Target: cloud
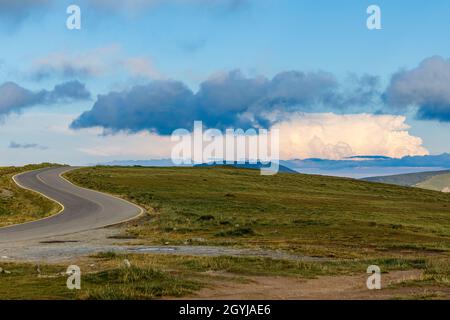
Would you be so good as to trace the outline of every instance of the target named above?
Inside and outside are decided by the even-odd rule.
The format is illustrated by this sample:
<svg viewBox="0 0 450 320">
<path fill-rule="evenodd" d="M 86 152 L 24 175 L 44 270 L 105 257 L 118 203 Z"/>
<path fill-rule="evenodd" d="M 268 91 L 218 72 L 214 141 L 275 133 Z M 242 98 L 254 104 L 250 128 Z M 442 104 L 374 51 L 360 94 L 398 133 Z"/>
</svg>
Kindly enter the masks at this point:
<svg viewBox="0 0 450 320">
<path fill-rule="evenodd" d="M 96 48 L 82 52 L 54 52 L 42 57 L 39 57 L 32 61 L 31 66 L 28 71 L 30 78 L 37 81 L 46 80 L 50 78 L 65 79 L 81 78 L 81 79 L 101 77 L 124 72 L 131 76 L 149 79 L 158 79 L 162 77 L 149 58 L 144 56 L 130 57 L 125 57 L 119 45 L 113 44 L 112 45 Z"/>
<path fill-rule="evenodd" d="M 189 41 L 186 41 L 181 44 L 180 45 L 180 49 L 188 53 L 193 53 L 198 51 L 205 47 L 207 43 L 207 40 L 203 38 L 199 39 L 197 39 Z"/>
<path fill-rule="evenodd" d="M 342 86 L 332 74 L 321 72 L 306 73 L 297 71 L 279 73 L 271 80 L 264 77 L 247 77 L 238 70 L 216 74 L 201 84 L 198 92 L 194 93 L 182 82 L 170 80 L 153 81 L 146 85 L 140 85 L 121 92 L 111 92 L 105 95 L 100 95 L 91 110 L 84 113 L 72 123 L 72 128 L 77 129 L 100 126 L 111 132 L 123 131 L 134 132 L 145 130 L 167 135 L 177 128 L 190 128 L 195 120 L 202 120 L 207 127 L 223 128 L 230 127 L 248 128 L 262 126 L 266 127 L 283 118 L 270 118 L 274 111 L 290 111 L 317 112 L 335 110 L 342 112 L 350 110 L 355 107 L 360 108 L 369 106 L 376 97 L 378 82 L 376 78 L 366 77 L 353 77 L 349 88 Z M 286 113 L 279 112 L 278 116 L 285 116 Z"/>
<path fill-rule="evenodd" d="M 330 113 L 322 113 L 318 114 L 290 114 L 290 120 L 284 121 L 275 125 L 280 131 L 280 150 L 282 159 L 306 158 L 341 159 L 357 155 L 378 155 L 398 158 L 410 155 L 425 155 L 429 153 L 422 145 L 422 140 L 418 137 L 410 135 L 408 131 L 409 126 L 405 122 L 405 117 L 392 115 L 354 114 L 342 115 Z"/>
<path fill-rule="evenodd" d="M 209 8 L 218 8 L 226 12 L 234 12 L 240 10 L 249 0 L 125 0 L 80 0 L 79 4 L 81 8 L 98 13 L 111 13 L 124 14 L 128 16 L 134 17 L 139 15 L 146 11 L 162 5 L 172 4 L 179 5 L 197 5 Z M 58 1 L 52 0 L 22 0 L 18 1 L 12 0 L 0 0 L 0 23 L 7 28 L 7 31 L 14 31 L 28 18 L 41 19 L 44 14 L 49 11 L 49 8 L 54 7 Z"/>
<path fill-rule="evenodd" d="M 38 144 L 34 143 L 26 143 L 22 144 L 11 141 L 9 145 L 9 148 L 12 149 L 34 149 L 45 150 L 49 148 Z"/>
<path fill-rule="evenodd" d="M 133 57 L 129 58 L 123 59 L 123 65 L 128 72 L 130 74 L 133 76 L 142 77 L 150 79 L 156 79 L 161 78 L 161 75 L 153 65 L 152 61 L 146 57 Z"/>
<path fill-rule="evenodd" d="M 419 66 L 410 70 L 402 70 L 393 75 L 384 95 L 386 102 L 397 111 L 402 111 L 406 110 L 410 107 L 417 107 L 417 118 L 424 120 L 437 120 L 446 122 L 450 121 L 450 59 L 445 59 L 439 56 L 433 56 L 422 61 Z"/>
<path fill-rule="evenodd" d="M 39 10 L 43 11 L 50 6 L 54 2 L 51 0 L 24 0 L 18 1 L 4 0 L 0 0 L 0 22 L 5 25 L 11 31 L 18 27 L 30 14 L 34 14 Z"/>
<path fill-rule="evenodd" d="M 111 132 L 122 130 L 136 132 L 153 128 L 159 133 L 170 134 L 174 128 L 187 127 L 192 125 L 190 121 L 192 117 L 191 112 L 195 109 L 193 93 L 181 82 L 171 81 L 155 81 L 151 85 L 145 86 L 135 86 L 130 91 L 116 92 L 112 92 L 106 95 L 99 95 L 96 102 L 91 110 L 84 113 L 71 124 L 72 128 L 76 129 L 99 126 Z"/>
<path fill-rule="evenodd" d="M 290 114 L 290 119 L 277 124 L 272 128 L 278 128 L 280 133 L 280 153 L 281 159 L 301 159 L 308 158 L 341 159 L 357 155 L 377 155 L 397 158 L 414 155 L 425 155 L 429 153 L 422 145 L 422 140 L 410 134 L 404 116 L 360 114 L 342 115 L 330 113 L 309 114 L 301 113 Z M 171 149 L 176 143 L 171 141 L 169 137 L 143 131 L 135 134 L 126 134 L 122 132 L 115 135 L 99 136 L 98 133 L 91 132 L 92 137 L 88 140 L 95 139 L 93 145 L 79 148 L 80 151 L 91 156 L 114 159 L 115 158 L 131 159 L 170 158 L 171 154 Z"/>
<path fill-rule="evenodd" d="M 90 94 L 85 85 L 77 81 L 70 81 L 55 86 L 54 89 L 49 91 L 43 90 L 36 92 L 24 88 L 13 82 L 7 82 L 1 85 L 0 86 L 0 116 L 14 112 L 18 112 L 25 108 L 41 104 L 49 105 L 62 102 L 68 102 L 80 100 L 85 100 L 90 98 Z"/>
<path fill-rule="evenodd" d="M 46 56 L 36 58 L 32 63 L 30 70 L 31 78 L 38 80 L 42 80 L 53 77 L 62 78 L 85 78 L 103 75 L 111 70 L 113 65 L 116 65 L 115 61 L 120 50 L 120 48 L 116 45 L 112 45 L 93 49 L 85 52 L 78 53 L 68 52 L 59 52 L 51 53 Z"/>
<path fill-rule="evenodd" d="M 164 4 L 189 5 L 198 5 L 207 6 L 212 8 L 219 7 L 231 12 L 241 9 L 249 0 L 130 0 L 126 1 L 120 0 L 85 0 L 85 3 L 95 9 L 100 10 L 104 10 L 135 15 L 141 12 Z"/>
<path fill-rule="evenodd" d="M 147 132 L 140 132 L 140 133 L 129 135 L 121 133 L 113 136 L 98 136 L 91 138 L 97 141 L 96 145 L 87 146 L 78 148 L 79 151 L 91 156 L 105 158 L 142 158 L 146 159 L 165 158 L 170 158 L 172 144 L 170 137 L 160 136 Z"/>
</svg>

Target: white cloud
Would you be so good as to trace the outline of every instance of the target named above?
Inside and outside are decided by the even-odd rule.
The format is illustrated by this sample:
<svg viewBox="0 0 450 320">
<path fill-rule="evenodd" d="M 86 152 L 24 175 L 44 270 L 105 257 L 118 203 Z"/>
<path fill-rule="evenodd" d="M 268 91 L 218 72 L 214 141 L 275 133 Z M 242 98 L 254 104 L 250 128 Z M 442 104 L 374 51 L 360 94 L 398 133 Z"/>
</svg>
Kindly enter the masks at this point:
<svg viewBox="0 0 450 320">
<path fill-rule="evenodd" d="M 404 116 L 362 114 L 340 115 L 329 113 L 319 114 L 292 114 L 289 121 L 281 122 L 274 127 L 280 129 L 280 154 L 282 159 L 305 158 L 313 157 L 331 159 L 341 159 L 349 156 L 360 155 L 380 155 L 398 158 L 409 155 L 425 155 L 429 153 L 422 145 L 422 139 L 411 135 L 408 131 L 409 126 L 405 122 Z M 95 136 L 95 146 L 78 149 L 86 154 L 104 157 L 108 157 L 151 158 L 169 158 L 172 145 L 170 138 L 144 132 L 130 135 L 121 133 L 109 136 Z"/>
<path fill-rule="evenodd" d="M 36 58 L 32 63 L 31 72 L 36 79 L 45 78 L 53 76 L 66 77 L 86 77 L 99 76 L 109 71 L 109 65 L 112 63 L 111 58 L 117 56 L 119 49 L 118 45 L 112 45 L 110 46 L 97 48 L 83 52 L 76 53 L 70 52 L 57 52 L 51 53 L 45 56 Z"/>
<path fill-rule="evenodd" d="M 36 58 L 32 63 L 29 71 L 33 78 L 40 80 L 53 77 L 66 78 L 84 78 L 105 76 L 121 72 L 125 72 L 130 75 L 152 79 L 161 78 L 160 74 L 153 64 L 150 58 L 144 56 L 128 57 L 116 43 L 106 46 L 79 52 L 54 52 L 44 56 Z"/>
<path fill-rule="evenodd" d="M 170 137 L 162 136 L 146 132 L 141 132 L 139 133 L 130 135 L 122 133 L 119 133 L 114 135 L 102 136 L 98 135 L 92 136 L 90 146 L 78 148 L 78 150 L 91 156 L 112 158 L 114 157 L 118 157 L 126 159 L 151 159 L 170 158 L 172 143 L 171 145 Z"/>
<path fill-rule="evenodd" d="M 146 57 L 134 57 L 130 58 L 123 59 L 123 64 L 125 68 L 131 75 L 152 79 L 156 79 L 161 77 L 160 73 L 157 70 L 154 66 L 151 60 Z"/>
<path fill-rule="evenodd" d="M 155 159 L 170 158 L 172 147 L 174 143 L 170 141 L 170 137 L 144 132 L 130 135 L 122 133 L 106 136 L 101 134 L 103 130 L 99 128 L 94 128 L 79 130 L 70 130 L 68 126 L 77 114 L 63 114 L 39 113 L 34 111 L 18 115 L 11 115 L 7 123 L 0 125 L 0 151 L 2 155 L 0 165 L 48 161 L 75 164 L 73 165 L 119 160 Z M 429 153 L 422 145 L 422 140 L 410 134 L 404 116 L 362 114 L 346 115 L 338 115 L 330 113 L 321 114 L 293 114 L 289 121 L 280 122 L 277 126 L 280 130 L 280 151 L 282 159 L 303 158 L 315 157 L 337 159 L 354 155 L 382 155 L 394 157 L 401 157 L 407 155 L 423 155 Z M 8 148 L 11 141 L 29 141 L 50 147 L 44 152 L 37 152 L 31 149 L 12 149 Z"/>
<path fill-rule="evenodd" d="M 319 114 L 296 114 L 288 116 L 290 120 L 282 122 L 275 126 L 280 129 L 280 150 L 282 159 L 303 158 L 314 158 L 341 159 L 345 157 L 357 155 L 380 155 L 398 158 L 409 155 L 425 155 L 429 153 L 422 145 L 422 139 L 411 135 L 408 131 L 409 127 L 405 122 L 405 116 L 362 114 L 339 115 L 331 113 L 323 113 Z"/>
</svg>

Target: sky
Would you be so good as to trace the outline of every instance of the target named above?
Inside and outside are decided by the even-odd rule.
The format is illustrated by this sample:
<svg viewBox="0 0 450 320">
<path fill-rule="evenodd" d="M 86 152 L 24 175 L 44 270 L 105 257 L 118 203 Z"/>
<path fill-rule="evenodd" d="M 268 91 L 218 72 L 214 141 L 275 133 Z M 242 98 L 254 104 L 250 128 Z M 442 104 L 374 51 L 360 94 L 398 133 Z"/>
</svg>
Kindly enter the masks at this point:
<svg viewBox="0 0 450 320">
<path fill-rule="evenodd" d="M 423 1 L 305 0 L 57 0 L 0 1 L 0 165 L 19 165 L 46 161 L 80 165 L 124 159 L 157 159 L 170 157 L 171 144 L 170 135 L 177 128 L 191 129 L 195 120 L 201 120 L 207 128 L 280 128 L 281 155 L 284 159 L 313 157 L 335 159 L 358 155 L 381 155 L 396 157 L 450 152 L 450 145 L 445 137 L 450 137 L 450 41 L 448 41 L 450 2 L 446 0 Z M 67 6 L 77 4 L 81 10 L 81 29 L 69 30 L 66 25 Z M 381 8 L 381 30 L 368 30 L 366 23 L 368 6 L 374 4 Z"/>
</svg>

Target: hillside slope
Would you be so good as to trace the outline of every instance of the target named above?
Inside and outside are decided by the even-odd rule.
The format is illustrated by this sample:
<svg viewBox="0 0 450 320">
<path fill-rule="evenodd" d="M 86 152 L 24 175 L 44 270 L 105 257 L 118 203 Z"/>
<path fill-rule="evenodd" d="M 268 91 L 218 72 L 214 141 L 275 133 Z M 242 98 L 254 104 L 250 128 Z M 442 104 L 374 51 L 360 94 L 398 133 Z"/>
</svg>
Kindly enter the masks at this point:
<svg viewBox="0 0 450 320">
<path fill-rule="evenodd" d="M 415 185 L 417 187 L 431 190 L 447 192 L 450 192 L 450 173 L 444 173 L 446 174 L 442 174 L 431 177 Z"/>
<path fill-rule="evenodd" d="M 445 170 L 443 171 L 435 171 L 423 172 L 404 174 L 384 176 L 364 178 L 363 180 L 373 182 L 392 184 L 403 186 L 414 186 L 431 178 L 437 176 L 450 173 L 450 170 Z"/>
<path fill-rule="evenodd" d="M 273 176 L 262 176 L 255 170 L 220 167 L 174 168 L 146 168 L 94 167 L 76 170 L 67 174 L 68 179 L 82 186 L 116 194 L 135 202 L 147 209 L 151 216 L 130 224 L 127 231 L 127 237 L 136 237 L 140 242 L 158 244 L 226 245 L 280 249 L 310 255 L 344 257 L 361 257 L 402 254 L 448 253 L 450 246 L 450 195 L 432 191 L 339 178 L 298 174 L 280 174 Z"/>
</svg>

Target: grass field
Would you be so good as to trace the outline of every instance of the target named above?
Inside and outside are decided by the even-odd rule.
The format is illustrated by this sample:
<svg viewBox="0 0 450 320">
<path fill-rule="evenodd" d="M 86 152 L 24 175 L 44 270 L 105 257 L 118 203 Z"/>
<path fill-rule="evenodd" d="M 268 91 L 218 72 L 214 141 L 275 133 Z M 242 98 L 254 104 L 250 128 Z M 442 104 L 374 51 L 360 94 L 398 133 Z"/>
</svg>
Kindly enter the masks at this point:
<svg viewBox="0 0 450 320">
<path fill-rule="evenodd" d="M 308 279 L 329 275 L 345 275 L 359 273 L 369 265 L 376 264 L 385 272 L 397 270 L 425 269 L 424 279 L 399 283 L 395 287 L 428 287 L 444 287 L 449 285 L 449 262 L 441 259 L 406 259 L 396 258 L 363 260 L 340 260 L 325 262 L 310 262 L 279 260 L 264 258 L 236 257 L 196 257 L 188 256 L 133 254 L 125 255 L 106 252 L 91 256 L 78 263 L 82 271 L 81 290 L 70 291 L 66 287 L 67 277 L 65 273 L 67 266 L 59 265 L 40 265 L 38 274 L 36 265 L 7 263 L 1 265 L 7 273 L 0 273 L 0 299 L 152 299 L 164 297 L 181 297 L 192 293 L 201 288 L 208 287 L 212 281 L 223 281 L 227 283 L 240 283 L 248 281 L 248 276 L 277 276 Z M 127 258 L 131 263 L 131 267 L 126 267 L 123 262 Z M 217 274 L 213 276 L 210 272 L 219 272 L 219 277 Z"/>
<path fill-rule="evenodd" d="M 21 167 L 0 167 L 0 227 L 20 223 L 36 220 L 53 214 L 59 211 L 60 209 L 59 205 L 33 192 L 25 190 L 19 187 L 13 182 L 12 177 L 17 174 L 25 171 L 38 169 L 44 167 L 49 166 L 49 164 L 43 164 L 39 165 L 32 165 Z"/>
<path fill-rule="evenodd" d="M 448 255 L 450 247 L 450 195 L 438 192 L 338 178 L 297 174 L 280 174 L 273 176 L 260 176 L 259 171 L 224 167 L 206 168 L 139 168 L 95 167 L 72 171 L 66 175 L 71 181 L 82 186 L 118 195 L 137 203 L 147 209 L 149 216 L 129 225 L 126 233 L 144 243 L 220 245 L 277 249 L 300 254 L 341 258 L 371 258 L 405 256 Z"/>
</svg>

